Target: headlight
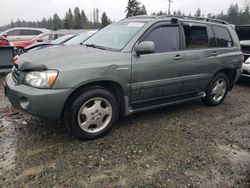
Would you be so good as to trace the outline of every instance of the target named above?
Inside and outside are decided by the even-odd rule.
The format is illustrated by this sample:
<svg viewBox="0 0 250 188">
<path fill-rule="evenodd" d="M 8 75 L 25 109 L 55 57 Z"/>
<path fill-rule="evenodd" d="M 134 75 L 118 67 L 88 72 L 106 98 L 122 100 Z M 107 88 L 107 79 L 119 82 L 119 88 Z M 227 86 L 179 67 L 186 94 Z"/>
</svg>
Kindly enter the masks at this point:
<svg viewBox="0 0 250 188">
<path fill-rule="evenodd" d="M 55 82 L 58 74 L 58 71 L 54 70 L 48 70 L 46 71 L 36 71 L 27 73 L 25 77 L 25 84 L 26 84 L 33 87 L 40 88 L 51 88 Z"/>
</svg>

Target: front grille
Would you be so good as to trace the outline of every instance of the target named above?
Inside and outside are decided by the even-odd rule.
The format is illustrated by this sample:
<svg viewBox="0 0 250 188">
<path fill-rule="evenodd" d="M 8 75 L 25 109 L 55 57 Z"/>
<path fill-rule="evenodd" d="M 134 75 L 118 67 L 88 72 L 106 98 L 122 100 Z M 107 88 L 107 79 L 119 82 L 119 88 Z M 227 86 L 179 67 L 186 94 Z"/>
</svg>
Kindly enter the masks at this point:
<svg viewBox="0 0 250 188">
<path fill-rule="evenodd" d="M 12 76 L 15 83 L 17 83 L 19 79 L 20 73 L 20 71 L 15 67 L 13 67 L 12 72 Z"/>
</svg>

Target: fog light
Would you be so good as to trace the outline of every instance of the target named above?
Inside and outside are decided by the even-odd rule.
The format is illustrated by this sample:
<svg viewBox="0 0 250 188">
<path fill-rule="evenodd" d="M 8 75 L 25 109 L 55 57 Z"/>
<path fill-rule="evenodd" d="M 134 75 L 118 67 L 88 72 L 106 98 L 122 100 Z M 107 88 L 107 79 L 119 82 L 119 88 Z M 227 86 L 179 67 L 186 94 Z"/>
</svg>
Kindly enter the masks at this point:
<svg viewBox="0 0 250 188">
<path fill-rule="evenodd" d="M 28 110 L 29 108 L 29 101 L 26 99 L 28 98 L 22 97 L 20 99 L 20 105 L 24 110 Z"/>
</svg>

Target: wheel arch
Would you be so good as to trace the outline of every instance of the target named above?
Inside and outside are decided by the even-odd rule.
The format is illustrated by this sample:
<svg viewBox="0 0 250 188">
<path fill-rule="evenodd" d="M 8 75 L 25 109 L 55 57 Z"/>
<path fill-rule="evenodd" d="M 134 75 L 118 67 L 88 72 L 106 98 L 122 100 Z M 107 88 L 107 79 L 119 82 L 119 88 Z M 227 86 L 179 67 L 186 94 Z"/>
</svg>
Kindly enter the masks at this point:
<svg viewBox="0 0 250 188">
<path fill-rule="evenodd" d="M 76 88 L 68 97 L 65 103 L 64 104 L 61 114 L 61 119 L 63 119 L 65 110 L 68 105 L 70 104 L 78 97 L 84 92 L 91 89 L 95 89 L 100 88 L 105 89 L 112 93 L 114 95 L 118 102 L 120 113 L 120 114 L 124 114 L 125 112 L 125 91 L 123 87 L 118 83 L 114 81 L 106 80 L 104 81 L 97 81 L 84 84 Z"/>
<path fill-rule="evenodd" d="M 235 83 L 236 75 L 236 69 L 235 69 L 232 67 L 226 67 L 228 68 L 224 68 L 217 71 L 214 75 L 216 75 L 220 73 L 223 73 L 228 77 L 229 81 L 229 91 L 231 91 Z"/>
</svg>

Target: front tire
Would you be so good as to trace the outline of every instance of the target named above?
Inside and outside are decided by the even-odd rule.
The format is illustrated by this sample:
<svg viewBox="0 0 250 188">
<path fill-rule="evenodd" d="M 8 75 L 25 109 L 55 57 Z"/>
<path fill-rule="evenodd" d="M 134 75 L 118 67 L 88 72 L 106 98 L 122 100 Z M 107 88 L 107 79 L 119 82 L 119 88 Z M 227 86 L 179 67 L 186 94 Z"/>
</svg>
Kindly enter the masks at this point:
<svg viewBox="0 0 250 188">
<path fill-rule="evenodd" d="M 77 138 L 81 140 L 86 140 L 95 139 L 104 135 L 108 133 L 117 121 L 119 114 L 119 110 L 117 101 L 113 94 L 108 91 L 104 89 L 98 89 L 92 89 L 85 92 L 78 97 L 74 100 L 73 104 L 69 104 L 66 108 L 64 115 L 65 124 L 70 133 Z"/>
<path fill-rule="evenodd" d="M 208 87 L 206 90 L 206 97 L 201 100 L 207 105 L 210 106 L 216 106 L 222 103 L 224 100 L 228 92 L 229 86 L 229 80 L 227 76 L 223 73 L 219 73 L 213 78 Z"/>
</svg>

